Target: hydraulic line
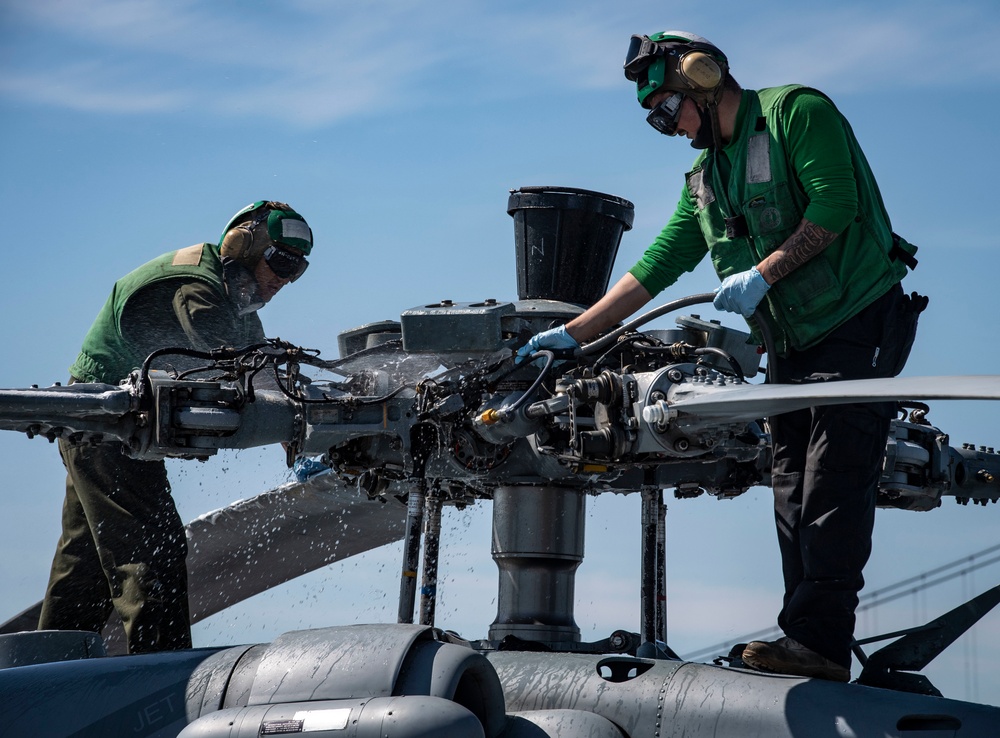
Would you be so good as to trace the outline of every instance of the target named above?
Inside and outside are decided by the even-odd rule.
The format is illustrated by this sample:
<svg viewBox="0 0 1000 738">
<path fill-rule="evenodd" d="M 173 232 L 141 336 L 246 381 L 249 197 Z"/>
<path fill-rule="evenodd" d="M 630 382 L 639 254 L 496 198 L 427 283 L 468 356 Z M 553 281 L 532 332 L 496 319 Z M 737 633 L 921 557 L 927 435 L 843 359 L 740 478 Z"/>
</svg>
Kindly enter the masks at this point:
<svg viewBox="0 0 1000 738">
<path fill-rule="evenodd" d="M 239 349 L 224 348 L 206 352 L 199 350 L 182 347 L 169 347 L 156 350 L 147 356 L 141 367 L 139 376 L 141 392 L 145 402 L 150 400 L 151 385 L 149 379 L 149 374 L 153 360 L 163 355 L 177 355 L 216 361 L 225 358 L 235 358 L 250 351 L 265 347 L 267 343 L 258 343 Z"/>
<path fill-rule="evenodd" d="M 642 315 L 599 339 L 583 346 L 575 352 L 577 356 L 588 356 L 601 351 L 608 350 L 595 362 L 600 364 L 614 348 L 615 342 L 623 335 L 638 328 L 648 322 L 665 314 L 694 305 L 713 301 L 716 293 L 699 293 L 670 302 Z M 744 376 L 742 368 L 732 355 L 716 347 L 705 347 L 695 351 L 695 355 L 713 354 L 721 357 L 728 363 L 738 378 L 743 381 Z M 759 306 L 754 315 L 759 325 L 768 354 L 769 366 L 774 355 L 772 339 L 767 325 L 763 318 L 764 314 Z M 652 351 L 665 350 L 670 351 L 669 347 L 645 347 L 644 350 Z"/>
<path fill-rule="evenodd" d="M 480 416 L 480 420 L 488 426 L 498 422 L 507 422 L 513 418 L 515 414 L 534 394 L 541 385 L 547 373 L 554 362 L 554 352 L 547 350 L 539 350 L 530 355 L 529 360 L 539 357 L 545 357 L 545 364 L 528 390 L 509 406 L 504 406 L 498 409 L 491 409 L 486 411 Z"/>
<path fill-rule="evenodd" d="M 538 376 L 526 392 L 511 405 L 501 409 L 505 412 L 514 414 L 537 390 L 554 362 L 554 352 L 546 350 L 540 350 L 532 353 L 531 358 L 540 357 L 545 357 L 545 362 Z"/>
<path fill-rule="evenodd" d="M 715 355 L 724 359 L 730 366 L 736 377 L 741 382 L 745 382 L 742 368 L 736 359 L 729 353 L 717 347 L 704 347 L 695 349 L 694 354 L 699 356 L 709 354 Z"/>
<path fill-rule="evenodd" d="M 712 302 L 716 293 L 700 293 L 670 302 L 642 315 L 599 339 L 583 346 L 575 353 L 579 356 L 587 356 L 604 350 L 613 344 L 621 335 L 634 330 L 648 322 L 665 314 L 694 305 Z"/>
<path fill-rule="evenodd" d="M 407 388 L 413 388 L 412 385 L 403 384 L 383 396 L 363 399 L 352 396 L 340 397 L 307 398 L 298 396 L 292 393 L 281 383 L 277 365 L 275 365 L 275 377 L 278 383 L 278 388 L 281 393 L 296 403 L 305 404 L 323 404 L 342 405 L 354 407 L 377 405 L 386 402 Z"/>
<path fill-rule="evenodd" d="M 765 351 L 767 356 L 767 366 L 765 379 L 766 383 L 775 383 L 776 379 L 775 372 L 775 368 L 777 361 L 777 357 L 772 336 L 770 331 L 770 327 L 766 319 L 766 314 L 763 307 L 758 305 L 753 316 L 764 342 Z"/>
</svg>

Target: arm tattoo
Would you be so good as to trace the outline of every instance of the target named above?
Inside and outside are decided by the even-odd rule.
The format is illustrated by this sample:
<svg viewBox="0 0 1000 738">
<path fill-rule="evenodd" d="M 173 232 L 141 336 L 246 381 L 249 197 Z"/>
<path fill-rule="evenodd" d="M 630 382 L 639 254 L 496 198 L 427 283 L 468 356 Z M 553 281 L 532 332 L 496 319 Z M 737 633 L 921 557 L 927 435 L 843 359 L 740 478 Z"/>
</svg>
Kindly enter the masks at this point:
<svg viewBox="0 0 1000 738">
<path fill-rule="evenodd" d="M 770 284 L 786 276 L 820 253 L 836 239 L 838 234 L 803 219 L 789 238 L 774 252 L 763 261 L 761 271 L 766 280 Z"/>
</svg>

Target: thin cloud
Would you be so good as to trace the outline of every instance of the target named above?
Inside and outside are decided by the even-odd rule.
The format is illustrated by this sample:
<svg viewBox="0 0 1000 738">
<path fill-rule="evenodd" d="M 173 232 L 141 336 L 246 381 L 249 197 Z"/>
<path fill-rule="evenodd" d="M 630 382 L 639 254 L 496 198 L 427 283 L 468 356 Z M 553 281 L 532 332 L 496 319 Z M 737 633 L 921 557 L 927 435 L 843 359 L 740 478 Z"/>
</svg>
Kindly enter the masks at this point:
<svg viewBox="0 0 1000 738">
<path fill-rule="evenodd" d="M 1000 58 L 982 51 L 990 46 L 1000 30 L 1000 17 L 990 3 L 988 12 L 982 3 L 954 3 L 945 7 L 921 1 L 874 8 L 867 5 L 815 10 L 808 16 L 785 20 L 768 17 L 766 24 L 752 20 L 726 48 L 738 80 L 754 87 L 790 82 L 789 77 L 836 92 L 925 89 L 943 84 L 971 89 L 1000 82 Z M 760 53 L 759 39 L 768 38 L 767 53 Z"/>
<path fill-rule="evenodd" d="M 193 98 L 189 93 L 178 90 L 148 90 L 139 88 L 131 81 L 110 82 L 102 66 L 92 63 L 68 65 L 55 74 L 35 73 L 9 73 L 0 78 L 0 94 L 38 103 L 86 112 L 111 114 L 142 114 L 171 112 L 192 104 Z"/>
<path fill-rule="evenodd" d="M 61 0 L 40 0 L 7 10 L 11 41 L 0 89 L 5 96 L 77 110 L 124 114 L 195 112 L 223 119 L 247 114 L 309 128 L 377 112 L 390 104 L 421 108 L 463 94 L 469 102 L 530 96 L 549 90 L 613 90 L 622 87 L 620 63 L 627 33 L 642 29 L 635 18 L 660 16 L 657 6 L 609 11 L 604 3 L 575 3 L 572 15 L 561 6 L 472 6 L 462 2 L 427 4 L 405 1 L 378 5 L 298 1 L 276 6 L 222 6 L 183 0 L 92 0 L 85 4 Z M 780 13 L 751 14 L 734 20 L 727 39 L 715 16 L 684 20 L 720 44 L 731 58 L 737 78 L 752 87 L 791 81 L 788 76 L 836 92 L 915 88 L 944 83 L 978 87 L 1000 81 L 1000 60 L 984 52 L 1000 30 L 997 14 L 983 11 L 982 3 L 952 4 L 946 10 L 922 1 L 874 9 L 865 4 L 815 10 L 786 21 Z"/>
<path fill-rule="evenodd" d="M 3 86 L 5 93 L 40 102 L 82 110 L 107 110 L 111 100 L 110 112 L 144 112 L 168 110 L 171 99 L 175 110 L 196 109 L 223 117 L 246 113 L 249 106 L 256 116 L 315 126 L 379 108 L 388 95 L 405 95 L 423 69 L 439 60 L 433 35 L 420 32 L 397 13 L 364 13 L 301 3 L 299 12 L 289 5 L 273 16 L 237 12 L 223 17 L 202 4 L 102 1 L 69 11 L 66 2 L 51 0 L 24 8 L 20 21 L 42 29 L 48 43 L 55 45 L 60 37 L 69 37 L 88 68 L 86 76 L 79 73 L 80 62 L 55 64 L 41 58 L 31 70 L 21 70 L 9 63 L 6 76 L 15 81 Z M 171 91 L 177 88 L 188 90 L 183 96 Z"/>
</svg>

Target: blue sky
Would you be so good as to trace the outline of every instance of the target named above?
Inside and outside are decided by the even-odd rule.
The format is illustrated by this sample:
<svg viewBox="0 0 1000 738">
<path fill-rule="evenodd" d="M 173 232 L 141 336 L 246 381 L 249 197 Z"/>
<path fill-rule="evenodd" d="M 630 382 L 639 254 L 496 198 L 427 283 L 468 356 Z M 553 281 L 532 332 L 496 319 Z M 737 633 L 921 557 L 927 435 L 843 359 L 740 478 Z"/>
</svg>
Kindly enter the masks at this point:
<svg viewBox="0 0 1000 738">
<path fill-rule="evenodd" d="M 433 300 L 516 299 L 512 223 L 505 211 L 508 189 L 531 185 L 582 187 L 625 197 L 636 205 L 635 227 L 623 239 L 614 279 L 629 269 L 669 217 L 694 151 L 649 129 L 620 68 L 629 35 L 678 28 L 703 34 L 727 52 L 735 77 L 748 88 L 799 81 L 825 90 L 849 117 L 875 171 L 896 230 L 920 246 L 920 265 L 904 286 L 932 296 L 906 375 L 996 373 L 999 270 L 994 174 L 1000 167 L 995 128 L 1000 71 L 1000 12 L 993 0 L 933 2 L 719 2 L 673 10 L 666 2 L 344 2 L 34 1 L 0 3 L 0 182 L 8 263 L 0 303 L 0 387 L 63 382 L 82 338 L 116 278 L 159 253 L 217 237 L 231 214 L 253 199 L 285 199 L 307 218 L 317 238 L 310 272 L 261 313 L 268 333 L 337 356 L 337 333 Z M 781 594 L 768 489 L 755 489 L 735 501 L 671 501 L 667 524 L 671 646 L 683 653 L 772 625 Z M 388 547 L 305 578 L 196 626 L 198 644 L 265 641 L 290 628 L 394 619 L 400 549 Z M 9 616 L 41 597 L 58 528 L 64 474 L 53 446 L 9 433 L 0 435 L 0 458 L 6 481 L 0 532 L 0 590 Z M 638 625 L 638 499 L 608 495 L 589 501 L 588 554 L 577 579 L 577 620 L 587 641 Z M 950 502 L 928 514 L 880 510 L 868 582 L 874 589 L 994 545 L 1000 529 L 1000 506 L 962 508 Z M 439 625 L 483 638 L 495 611 L 496 570 L 489 557 L 489 508 L 447 516 Z M 279 449 L 223 455 L 207 463 L 170 462 L 178 506 L 186 520 L 288 479 Z M 993 613 L 927 671 L 948 696 L 997 702 L 999 697 L 1000 613 Z M 859 636 L 909 627 L 996 583 L 995 565 L 862 619 Z M 933 402 L 930 420 L 960 442 L 1000 446 L 992 407 L 984 404 Z M 713 289 L 716 278 L 705 264 L 658 298 L 657 302 Z"/>
</svg>

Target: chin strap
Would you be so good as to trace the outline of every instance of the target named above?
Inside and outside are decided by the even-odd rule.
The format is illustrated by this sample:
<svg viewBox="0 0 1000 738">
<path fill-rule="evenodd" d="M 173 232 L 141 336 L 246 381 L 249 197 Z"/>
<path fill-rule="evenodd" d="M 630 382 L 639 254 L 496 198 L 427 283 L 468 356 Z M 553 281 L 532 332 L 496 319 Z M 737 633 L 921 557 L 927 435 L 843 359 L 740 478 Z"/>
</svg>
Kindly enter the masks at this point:
<svg viewBox="0 0 1000 738">
<path fill-rule="evenodd" d="M 256 311 L 263 307 L 265 303 L 260 297 L 258 284 L 252 272 L 243 264 L 229 257 L 224 257 L 222 261 L 224 282 L 230 300 L 235 304 L 238 314 L 242 316 Z"/>
<path fill-rule="evenodd" d="M 718 104 L 713 101 L 706 104 L 706 108 L 696 104 L 701 123 L 697 134 L 691 143 L 692 148 L 700 150 L 712 147 L 720 151 L 722 147 L 721 132 L 718 117 Z"/>
</svg>

